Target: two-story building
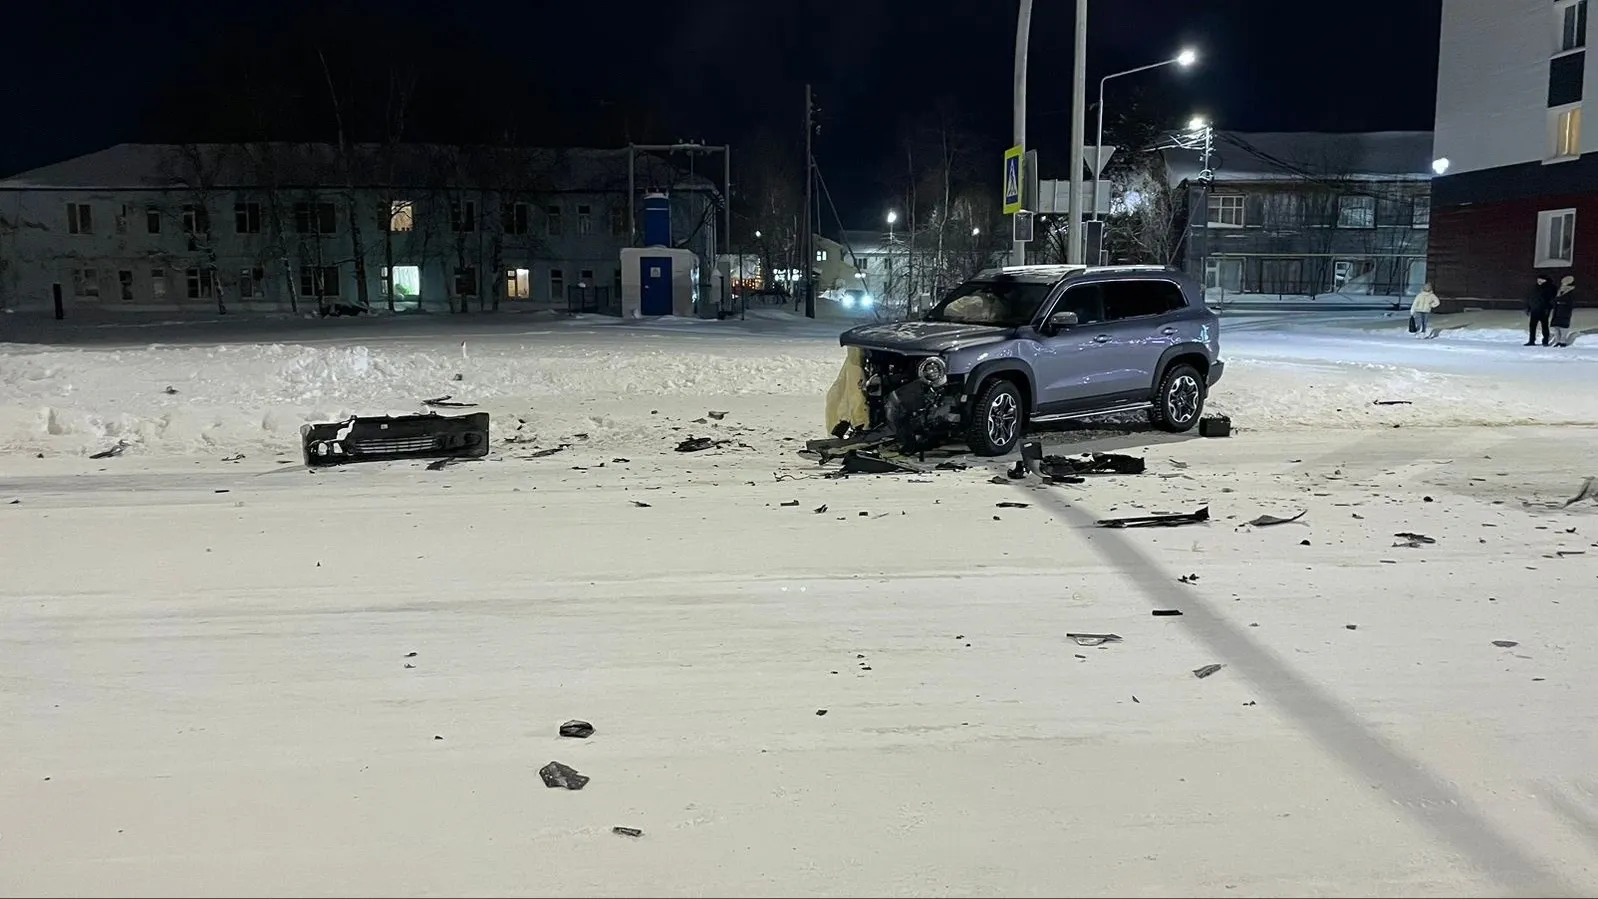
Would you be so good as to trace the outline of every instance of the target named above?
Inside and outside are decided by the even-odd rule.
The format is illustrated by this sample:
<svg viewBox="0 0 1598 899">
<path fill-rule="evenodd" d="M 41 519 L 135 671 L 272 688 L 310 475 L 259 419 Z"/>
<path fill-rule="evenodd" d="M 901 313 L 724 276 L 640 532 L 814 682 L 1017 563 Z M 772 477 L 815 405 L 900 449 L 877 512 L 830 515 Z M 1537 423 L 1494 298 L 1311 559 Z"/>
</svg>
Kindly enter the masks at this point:
<svg viewBox="0 0 1598 899">
<path fill-rule="evenodd" d="M 714 259 L 720 198 L 710 182 L 677 170 L 658 157 L 621 150 L 358 145 L 343 151 L 327 144 L 125 144 L 0 180 L 0 309 L 25 312 L 50 309 L 57 284 L 67 312 L 317 312 L 365 310 L 477 310 L 519 307 L 581 311 L 619 312 L 621 248 L 633 245 L 639 196 L 654 189 L 670 194 L 674 234 L 704 259 Z"/>
<path fill-rule="evenodd" d="M 1598 68 L 1584 65 L 1589 26 L 1589 0 L 1446 0 L 1442 8 L 1435 130 L 1435 163 L 1432 264 L 1436 289 L 1443 298 L 1474 305 L 1519 305 L 1539 274 L 1556 281 L 1571 274 L 1591 292 L 1598 283 L 1598 129 L 1582 129 L 1585 97 L 1598 94 Z"/>
<path fill-rule="evenodd" d="M 1214 299 L 1245 295 L 1311 299 L 1331 295 L 1396 298 L 1416 294 L 1426 281 L 1432 138 L 1430 132 L 1318 133 L 1216 133 L 1210 163 L 1211 179 L 1205 184 L 1201 154 L 1189 148 L 1162 151 L 1169 181 L 1179 192 L 1177 207 L 1186 223 L 1179 255 L 1183 269 L 1202 279 Z"/>
</svg>

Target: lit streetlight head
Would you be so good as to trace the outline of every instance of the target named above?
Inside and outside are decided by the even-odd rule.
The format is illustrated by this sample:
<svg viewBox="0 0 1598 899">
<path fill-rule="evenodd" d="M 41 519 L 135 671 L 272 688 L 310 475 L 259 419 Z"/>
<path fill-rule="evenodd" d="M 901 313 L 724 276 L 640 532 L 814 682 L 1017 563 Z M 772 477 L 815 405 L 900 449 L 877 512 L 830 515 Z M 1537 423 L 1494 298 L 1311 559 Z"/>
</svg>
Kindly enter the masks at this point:
<svg viewBox="0 0 1598 899">
<path fill-rule="evenodd" d="M 1187 127 L 1191 131 L 1201 131 L 1208 127 L 1208 122 L 1203 116 L 1194 116 L 1189 122 Z"/>
<path fill-rule="evenodd" d="M 979 236 L 981 232 L 980 227 L 973 227 L 971 231 L 972 236 Z"/>
<path fill-rule="evenodd" d="M 759 229 L 754 232 L 754 237 L 757 239 L 761 239 L 763 235 Z"/>
<path fill-rule="evenodd" d="M 1432 164 L 1432 168 L 1435 174 L 1439 176 L 1445 175 L 1449 169 L 1451 164 L 1449 159 L 1445 157 L 1434 160 Z"/>
<path fill-rule="evenodd" d="M 898 219 L 897 211 L 890 211 L 886 214 L 886 220 L 888 224 L 893 225 Z"/>
<path fill-rule="evenodd" d="M 1180 51 L 1176 58 L 1176 62 L 1181 66 L 1188 67 L 1196 63 L 1198 55 L 1195 49 L 1187 48 Z"/>
</svg>

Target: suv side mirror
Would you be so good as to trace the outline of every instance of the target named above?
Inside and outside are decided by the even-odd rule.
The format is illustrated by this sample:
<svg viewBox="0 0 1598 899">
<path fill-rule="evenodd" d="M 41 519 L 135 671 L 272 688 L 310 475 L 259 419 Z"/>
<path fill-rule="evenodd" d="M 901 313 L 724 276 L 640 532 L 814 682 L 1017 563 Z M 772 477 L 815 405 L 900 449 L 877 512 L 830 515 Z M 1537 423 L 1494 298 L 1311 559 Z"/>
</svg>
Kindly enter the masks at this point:
<svg viewBox="0 0 1598 899">
<path fill-rule="evenodd" d="M 1050 315 L 1046 321 L 1046 328 L 1049 333 L 1056 333 L 1076 327 L 1079 323 L 1079 317 L 1077 313 L 1072 311 L 1059 311 Z"/>
</svg>

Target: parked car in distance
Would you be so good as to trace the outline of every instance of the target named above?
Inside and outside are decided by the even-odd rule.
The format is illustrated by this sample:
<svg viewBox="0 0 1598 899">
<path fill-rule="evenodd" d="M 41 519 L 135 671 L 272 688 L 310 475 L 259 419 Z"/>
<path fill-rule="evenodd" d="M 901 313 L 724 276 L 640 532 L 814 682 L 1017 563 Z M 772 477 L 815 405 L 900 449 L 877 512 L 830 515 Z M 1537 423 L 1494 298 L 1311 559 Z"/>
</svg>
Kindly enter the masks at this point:
<svg viewBox="0 0 1598 899">
<path fill-rule="evenodd" d="M 915 448 L 961 439 L 978 455 L 997 456 L 1014 452 L 1031 423 L 1147 410 L 1157 428 L 1182 433 L 1199 424 L 1208 390 L 1223 374 L 1218 317 L 1205 305 L 1202 287 L 1186 274 L 1172 268 L 1132 266 L 1020 266 L 985 271 L 962 283 L 919 320 L 858 326 L 841 335 L 841 346 L 861 348 L 870 427 L 891 427 L 900 445 Z"/>
</svg>

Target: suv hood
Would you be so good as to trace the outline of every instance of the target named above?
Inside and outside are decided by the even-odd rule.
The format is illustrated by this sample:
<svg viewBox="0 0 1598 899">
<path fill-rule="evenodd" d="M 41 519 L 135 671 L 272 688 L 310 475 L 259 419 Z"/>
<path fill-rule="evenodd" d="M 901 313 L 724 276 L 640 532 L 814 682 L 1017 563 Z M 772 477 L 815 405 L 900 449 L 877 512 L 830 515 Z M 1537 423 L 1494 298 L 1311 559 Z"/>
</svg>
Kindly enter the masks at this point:
<svg viewBox="0 0 1598 899">
<path fill-rule="evenodd" d="M 887 350 L 914 354 L 937 354 L 951 350 L 1012 338 L 1015 330 L 1003 327 L 940 322 L 907 321 L 903 322 L 865 325 L 851 329 L 840 336 L 840 346 Z"/>
</svg>

